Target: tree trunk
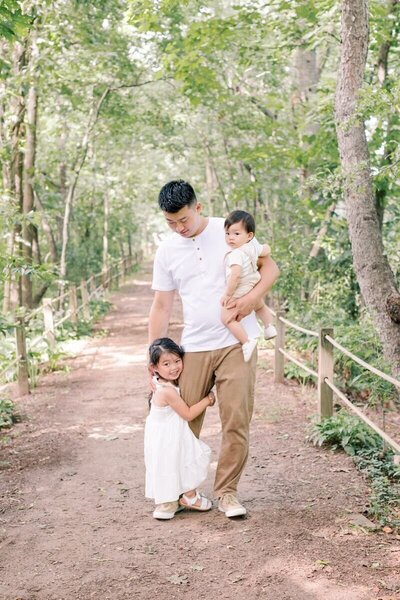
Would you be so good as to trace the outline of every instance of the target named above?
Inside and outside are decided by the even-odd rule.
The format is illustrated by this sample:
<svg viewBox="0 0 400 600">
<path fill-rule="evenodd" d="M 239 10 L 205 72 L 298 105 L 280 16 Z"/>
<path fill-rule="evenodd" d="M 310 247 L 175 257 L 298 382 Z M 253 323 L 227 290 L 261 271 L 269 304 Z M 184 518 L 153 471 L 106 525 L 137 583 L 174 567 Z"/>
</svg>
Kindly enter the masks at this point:
<svg viewBox="0 0 400 600">
<path fill-rule="evenodd" d="M 102 269 L 103 273 L 107 271 L 109 264 L 109 259 L 108 261 L 109 253 L 109 241 L 108 237 L 109 233 L 109 212 L 110 212 L 108 191 L 107 188 L 104 195 L 103 214 L 104 219 L 103 222 L 103 248 Z"/>
<path fill-rule="evenodd" d="M 2 156 L 7 156 L 7 140 L 6 129 L 4 121 L 5 105 L 3 101 L 0 105 L 0 152 Z M 4 160 L 2 162 L 2 187 L 5 194 L 10 193 L 11 184 L 10 181 L 10 165 L 8 161 Z M 10 308 L 10 294 L 11 290 L 10 273 L 6 273 L 4 280 L 3 313 L 9 312 Z M 14 246 L 14 231 L 12 227 L 7 233 L 7 245 L 6 255 L 11 262 Z M 5 83 L 0 81 L 0 94 L 3 99 L 5 96 Z M 0 56 L 3 56 L 5 51 L 3 42 L 0 45 Z"/>
<path fill-rule="evenodd" d="M 205 148 L 205 165 L 206 187 L 206 194 L 208 211 L 208 216 L 214 216 L 214 207 L 216 194 L 217 184 L 215 172 L 210 158 L 207 146 Z"/>
<path fill-rule="evenodd" d="M 22 304 L 20 278 L 12 268 L 15 264 L 19 262 L 18 258 L 22 256 L 21 233 L 22 195 L 22 164 L 23 160 L 21 148 L 24 130 L 25 107 L 23 93 L 23 85 L 21 81 L 26 59 L 26 47 L 25 43 L 16 42 L 13 47 L 12 56 L 7 58 L 12 64 L 11 76 L 17 89 L 9 96 L 9 107 L 7 107 L 7 95 L 4 94 L 5 99 L 1 109 L 0 120 L 0 145 L 4 158 L 2 166 L 3 186 L 5 191 L 9 198 L 9 209 L 7 215 L 9 219 L 9 227 L 7 247 L 7 272 L 5 276 L 3 310 L 7 312 Z M 9 112 L 15 117 L 11 123 L 7 123 L 4 119 L 5 112 Z M 1 54 L 7 56 L 7 52 L 3 44 L 0 48 Z M 5 86 L 2 82 L 2 91 L 6 92 Z"/>
<path fill-rule="evenodd" d="M 34 195 L 32 182 L 34 177 L 36 146 L 37 101 L 37 93 L 35 83 L 32 83 L 29 89 L 27 101 L 26 136 L 25 150 L 23 166 L 23 225 L 22 229 L 23 249 L 23 255 L 25 266 L 30 267 L 32 264 L 34 233 L 34 227 L 29 221 L 27 217 L 34 209 Z M 22 297 L 23 306 L 32 307 L 32 276 L 29 272 L 21 275 Z"/>
<path fill-rule="evenodd" d="M 73 169 L 74 175 L 69 185 L 65 203 L 64 215 L 62 233 L 62 243 L 60 263 L 60 277 L 62 281 L 66 278 L 67 266 L 66 255 L 69 238 L 69 226 L 71 210 L 77 184 L 83 167 L 85 162 L 89 146 L 90 137 L 93 129 L 98 119 L 102 105 L 110 92 L 110 88 L 106 88 L 96 105 L 93 106 L 88 121 L 81 145 L 81 150 L 80 154 L 77 158 Z M 63 289 L 63 282 L 60 287 Z"/>
<path fill-rule="evenodd" d="M 356 113 L 358 93 L 362 85 L 368 49 L 368 12 L 366 0 L 343 0 L 341 25 L 342 37 L 342 46 L 336 93 L 335 108 L 336 127 L 342 168 L 344 177 L 344 193 L 354 267 L 359 285 L 367 307 L 371 314 L 383 345 L 385 358 L 391 363 L 395 375 L 400 374 L 400 320 L 394 309 L 400 305 L 400 296 L 395 284 L 395 280 L 385 254 L 375 205 L 369 161 L 369 156 L 364 124 Z"/>
<path fill-rule="evenodd" d="M 40 211 L 42 229 L 45 234 L 49 248 L 50 256 L 53 263 L 55 266 L 57 263 L 57 250 L 54 236 L 46 215 L 45 211 L 37 192 L 35 192 L 35 207 Z"/>
</svg>

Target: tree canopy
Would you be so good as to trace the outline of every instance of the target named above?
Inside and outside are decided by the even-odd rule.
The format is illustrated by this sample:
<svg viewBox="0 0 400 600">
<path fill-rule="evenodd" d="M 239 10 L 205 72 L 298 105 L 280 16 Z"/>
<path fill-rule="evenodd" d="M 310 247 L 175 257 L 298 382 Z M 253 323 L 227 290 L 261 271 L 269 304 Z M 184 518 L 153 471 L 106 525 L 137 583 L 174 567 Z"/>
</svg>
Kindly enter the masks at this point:
<svg viewBox="0 0 400 600">
<path fill-rule="evenodd" d="M 337 141 L 335 100 L 342 36 L 341 14 L 344 6 L 332 0 L 223 1 L 179 0 L 57 0 L 50 2 L 6 0 L 0 8 L 0 150 L 2 158 L 1 187 L 1 292 L 4 311 L 19 305 L 33 306 L 49 288 L 67 280 L 75 281 L 99 269 L 110 259 L 139 246 L 151 253 L 155 238 L 165 230 L 157 208 L 157 193 L 162 184 L 173 178 L 188 179 L 194 187 L 207 215 L 224 215 L 233 208 L 245 208 L 256 216 L 258 237 L 271 245 L 282 274 L 275 290 L 276 303 L 306 324 L 353 325 L 362 329 L 372 327 L 367 317 L 369 299 L 360 287 L 348 226 L 343 167 Z M 399 137 L 399 2 L 395 0 L 371 0 L 367 12 L 366 55 L 352 118 L 365 130 L 371 195 L 385 259 L 392 276 L 392 293 L 396 301 L 400 280 Z M 400 352 L 396 347 L 389 360 L 399 368 Z M 394 310 L 391 320 L 399 327 Z"/>
</svg>

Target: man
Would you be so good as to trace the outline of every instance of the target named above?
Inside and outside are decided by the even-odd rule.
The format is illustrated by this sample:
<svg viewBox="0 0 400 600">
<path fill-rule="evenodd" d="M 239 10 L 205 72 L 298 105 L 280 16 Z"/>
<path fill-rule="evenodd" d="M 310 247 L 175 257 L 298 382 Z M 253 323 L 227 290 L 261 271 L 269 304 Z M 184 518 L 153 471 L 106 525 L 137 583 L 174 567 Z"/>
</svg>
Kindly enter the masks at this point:
<svg viewBox="0 0 400 600">
<path fill-rule="evenodd" d="M 160 244 L 155 257 L 152 287 L 155 293 L 149 317 L 149 341 L 166 336 L 172 309 L 175 290 L 179 293 L 183 305 L 184 327 L 181 342 L 185 350 L 185 367 L 179 383 L 182 397 L 189 406 L 199 401 L 216 385 L 222 430 L 222 441 L 215 479 L 214 490 L 219 502 L 218 507 L 228 518 L 246 514 L 246 510 L 236 497 L 238 483 L 248 457 L 249 439 L 249 428 L 253 410 L 255 375 L 257 354 L 255 350 L 249 362 L 244 361 L 240 343 L 221 322 L 221 309 L 220 300 L 225 288 L 224 257 L 229 249 L 225 242 L 224 219 L 203 217 L 201 207 L 190 184 L 181 180 L 168 182 L 160 191 L 159 204 L 167 223 L 174 233 Z M 269 256 L 259 260 L 261 280 L 249 293 L 231 303 L 233 317 L 241 321 L 250 339 L 258 336 L 259 332 L 253 309 L 272 286 L 280 271 L 275 263 Z M 204 414 L 190 423 L 194 434 L 199 436 Z M 170 514 L 178 510 L 178 503 L 156 508 Z"/>
</svg>

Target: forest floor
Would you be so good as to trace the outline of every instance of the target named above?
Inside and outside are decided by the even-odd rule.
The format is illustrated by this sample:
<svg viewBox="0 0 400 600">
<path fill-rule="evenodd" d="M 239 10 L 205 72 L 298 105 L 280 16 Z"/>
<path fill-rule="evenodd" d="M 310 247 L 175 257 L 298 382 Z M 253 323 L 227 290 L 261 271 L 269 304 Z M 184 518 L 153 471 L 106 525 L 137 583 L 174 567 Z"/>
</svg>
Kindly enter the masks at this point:
<svg viewBox="0 0 400 600">
<path fill-rule="evenodd" d="M 272 374 L 272 347 L 260 349 L 255 412 L 252 423 L 250 456 L 238 493 L 248 510 L 247 516 L 229 520 L 215 507 L 208 513 L 182 512 L 170 521 L 159 522 L 152 518 L 152 503 L 144 499 L 143 431 L 147 410 L 147 380 L 145 362 L 147 319 L 152 294 L 149 273 L 144 272 L 111 296 L 113 309 L 97 326 L 97 335 L 79 344 L 74 356 L 63 362 L 69 369 L 44 375 L 31 395 L 16 402 L 25 419 L 2 435 L 0 467 L 0 599 L 5 600 L 133 600 L 201 599 L 208 598 L 247 600 L 393 600 L 400 597 L 400 536 L 367 529 L 352 522 L 363 517 L 368 495 L 367 484 L 346 455 L 311 446 L 304 437 L 309 419 L 316 410 L 314 390 L 289 383 L 274 385 Z M 212 483 L 220 438 L 217 406 L 208 410 L 201 438 L 212 447 L 214 463 L 203 491 L 212 497 Z M 176 335 L 180 327 L 178 306 L 174 324 Z"/>
</svg>

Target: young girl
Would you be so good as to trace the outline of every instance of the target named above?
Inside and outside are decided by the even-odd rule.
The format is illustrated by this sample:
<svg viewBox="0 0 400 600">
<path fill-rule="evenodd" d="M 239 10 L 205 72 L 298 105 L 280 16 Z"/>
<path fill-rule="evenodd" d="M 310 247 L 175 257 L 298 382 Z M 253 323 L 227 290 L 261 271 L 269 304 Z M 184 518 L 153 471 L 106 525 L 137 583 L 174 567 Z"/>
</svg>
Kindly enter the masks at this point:
<svg viewBox="0 0 400 600">
<path fill-rule="evenodd" d="M 248 362 L 257 344 L 257 339 L 249 339 L 243 326 L 237 321 L 228 322 L 230 311 L 227 306 L 231 299 L 242 297 L 252 289 L 261 278 L 257 268 L 257 258 L 270 255 L 270 248 L 267 244 L 261 245 L 255 238 L 255 221 L 251 214 L 241 210 L 235 210 L 229 214 L 224 223 L 226 238 L 226 243 L 233 249 L 225 255 L 226 278 L 226 288 L 221 300 L 222 307 L 221 318 L 224 324 L 239 341 L 242 345 L 244 360 Z M 272 323 L 272 317 L 265 303 L 261 301 L 255 309 L 257 317 L 264 323 L 264 339 L 270 339 L 276 336 L 276 329 Z"/>
<path fill-rule="evenodd" d="M 144 440 L 146 475 L 146 497 L 154 499 L 156 506 L 152 516 L 157 519 L 172 519 L 177 511 L 186 508 L 201 511 L 209 511 L 212 505 L 210 500 L 200 495 L 196 488 L 206 479 L 210 458 L 210 447 L 195 437 L 187 423 L 199 415 L 209 406 L 215 404 L 215 397 L 212 392 L 193 406 L 188 407 L 180 396 L 177 385 L 179 377 L 183 369 L 184 350 L 172 340 L 168 338 L 160 338 L 152 342 L 149 349 L 150 367 L 155 375 L 153 379 L 156 389 L 153 393 L 150 402 L 150 413 L 146 419 Z"/>
</svg>

